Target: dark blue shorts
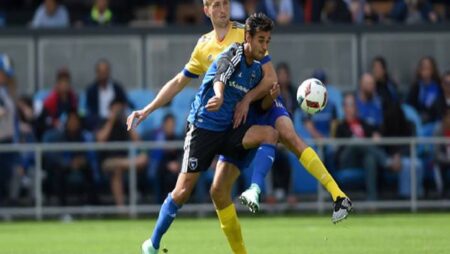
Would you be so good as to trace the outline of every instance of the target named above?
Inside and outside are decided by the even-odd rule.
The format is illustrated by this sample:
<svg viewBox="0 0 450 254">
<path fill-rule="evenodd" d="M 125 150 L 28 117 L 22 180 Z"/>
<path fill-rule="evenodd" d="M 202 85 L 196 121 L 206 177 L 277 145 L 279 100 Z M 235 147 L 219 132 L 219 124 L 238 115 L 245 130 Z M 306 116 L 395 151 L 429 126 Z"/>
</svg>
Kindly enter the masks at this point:
<svg viewBox="0 0 450 254">
<path fill-rule="evenodd" d="M 274 101 L 272 108 L 268 111 L 262 114 L 255 114 L 254 118 L 248 120 L 254 125 L 267 125 L 271 126 L 275 128 L 275 123 L 278 118 L 284 116 L 290 117 L 290 115 L 280 99 Z M 244 159 L 239 161 L 222 155 L 219 156 L 219 160 L 225 162 L 231 163 L 238 167 L 241 171 L 249 167 L 256 153 L 256 149 L 252 149 L 247 155 Z"/>
</svg>

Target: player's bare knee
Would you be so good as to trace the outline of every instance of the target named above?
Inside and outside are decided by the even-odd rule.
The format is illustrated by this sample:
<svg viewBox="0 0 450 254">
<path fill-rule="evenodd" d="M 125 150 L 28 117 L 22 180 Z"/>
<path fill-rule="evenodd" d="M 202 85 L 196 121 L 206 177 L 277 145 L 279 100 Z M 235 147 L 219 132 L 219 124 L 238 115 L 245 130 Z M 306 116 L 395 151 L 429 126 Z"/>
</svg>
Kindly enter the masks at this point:
<svg viewBox="0 0 450 254">
<path fill-rule="evenodd" d="M 223 188 L 220 187 L 215 185 L 212 185 L 210 189 L 210 194 L 211 198 L 214 202 L 215 203 L 220 203 L 224 198 L 225 197 Z"/>
<path fill-rule="evenodd" d="M 264 130 L 265 133 L 263 143 L 274 144 L 276 144 L 278 141 L 279 135 L 278 131 L 271 127 L 267 126 Z"/>
<path fill-rule="evenodd" d="M 176 204 L 181 205 L 187 202 L 190 196 L 191 192 L 190 188 L 182 187 L 180 188 L 175 188 L 172 192 L 172 198 Z"/>
</svg>

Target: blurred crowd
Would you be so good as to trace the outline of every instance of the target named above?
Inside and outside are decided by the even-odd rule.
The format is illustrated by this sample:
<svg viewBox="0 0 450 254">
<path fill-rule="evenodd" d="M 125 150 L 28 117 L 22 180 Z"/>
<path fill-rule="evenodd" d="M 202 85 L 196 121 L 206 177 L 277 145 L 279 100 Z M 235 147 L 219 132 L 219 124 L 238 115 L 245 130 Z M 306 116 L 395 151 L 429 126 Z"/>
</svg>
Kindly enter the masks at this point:
<svg viewBox="0 0 450 254">
<path fill-rule="evenodd" d="M 144 127 L 134 131 L 126 131 L 125 118 L 133 107 L 145 105 L 149 100 L 142 91 L 137 92 L 144 102 L 138 100 L 122 87 L 121 83 L 113 78 L 113 68 L 107 59 L 99 59 L 95 66 L 95 78 L 85 91 L 75 91 L 70 70 L 64 67 L 56 70 L 53 89 L 40 98 L 33 95 L 23 95 L 17 88 L 13 62 L 7 54 L 0 54 L 0 144 L 73 142 L 150 141 L 163 141 L 182 140 L 184 120 L 196 89 L 182 91 L 179 97 L 184 100 L 184 104 L 172 103 L 153 127 Z M 429 137 L 450 138 L 450 71 L 440 72 L 433 57 L 423 57 L 417 64 L 414 81 L 407 90 L 402 91 L 391 77 L 388 65 L 383 57 L 377 57 L 372 60 L 371 68 L 361 75 L 356 91 L 341 91 L 334 86 L 324 70 L 316 69 L 310 76 L 321 80 L 327 87 L 329 101 L 324 111 L 312 116 L 306 115 L 297 107 L 295 87 L 288 64 L 280 63 L 276 65 L 283 100 L 293 119 L 296 129 L 303 138 L 370 138 L 375 141 L 385 137 Z M 326 146 L 322 152 L 325 163 L 339 183 L 347 190 L 362 190 L 367 200 L 375 200 L 386 197 L 409 198 L 411 194 L 411 163 L 415 165 L 418 197 L 448 197 L 450 184 L 450 145 L 418 145 L 415 158 L 411 157 L 409 145 L 380 146 L 375 143 L 358 146 Z M 126 205 L 127 195 L 128 171 L 131 162 L 126 151 L 64 151 L 63 146 L 60 151 L 43 153 L 43 184 L 46 204 L 60 205 L 73 204 L 98 204 L 113 203 L 119 207 Z M 151 202 L 161 202 L 174 185 L 180 168 L 182 149 L 137 150 L 135 164 L 138 171 L 138 188 L 143 197 L 151 197 Z M 11 152 L 0 154 L 0 205 L 30 204 L 33 200 L 35 157 L 31 151 L 19 153 Z M 280 147 L 266 190 L 267 202 L 286 200 L 295 202 L 295 193 L 298 186 L 305 187 L 304 179 L 296 182 L 294 175 L 302 172 L 296 159 Z M 208 187 L 211 182 L 213 170 L 203 175 L 197 188 L 194 201 L 201 202 L 208 200 Z M 245 186 L 248 176 L 244 174 L 236 191 Z M 312 193 L 317 190 L 316 183 L 311 184 Z"/>
<path fill-rule="evenodd" d="M 35 28 L 55 28 L 93 26 L 109 26 L 113 25 L 122 26 L 160 26 L 176 24 L 187 25 L 209 24 L 203 12 L 203 4 L 201 0 L 130 0 L 126 1 L 114 0 L 44 0 L 40 1 L 22 0 L 1 0 L 0 5 L 0 26 L 29 26 Z M 230 0 L 232 20 L 243 21 L 251 14 L 255 12 L 263 12 L 281 25 L 320 23 L 373 24 L 392 24 L 396 23 L 407 24 L 434 23 L 443 22 L 450 20 L 450 3 L 446 0 Z"/>
</svg>

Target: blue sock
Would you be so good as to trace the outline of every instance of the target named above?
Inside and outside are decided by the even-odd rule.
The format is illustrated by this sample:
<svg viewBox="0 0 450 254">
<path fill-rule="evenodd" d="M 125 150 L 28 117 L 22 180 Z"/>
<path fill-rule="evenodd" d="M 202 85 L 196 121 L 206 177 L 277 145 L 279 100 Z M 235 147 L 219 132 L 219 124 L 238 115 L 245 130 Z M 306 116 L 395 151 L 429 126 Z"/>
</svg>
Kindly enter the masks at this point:
<svg viewBox="0 0 450 254">
<path fill-rule="evenodd" d="M 151 239 L 154 248 L 159 249 L 160 245 L 160 242 L 163 235 L 168 229 L 175 218 L 178 210 L 181 207 L 178 207 L 177 203 L 176 205 L 172 198 L 171 194 L 170 192 L 162 205 L 160 209 L 160 211 Z"/>
<path fill-rule="evenodd" d="M 269 171 L 272 167 L 274 161 L 275 155 L 275 146 L 271 144 L 261 144 L 256 153 L 253 162 L 253 166 L 252 185 L 254 184 L 258 185 L 259 189 L 260 189 L 264 186 L 265 178 Z"/>
</svg>

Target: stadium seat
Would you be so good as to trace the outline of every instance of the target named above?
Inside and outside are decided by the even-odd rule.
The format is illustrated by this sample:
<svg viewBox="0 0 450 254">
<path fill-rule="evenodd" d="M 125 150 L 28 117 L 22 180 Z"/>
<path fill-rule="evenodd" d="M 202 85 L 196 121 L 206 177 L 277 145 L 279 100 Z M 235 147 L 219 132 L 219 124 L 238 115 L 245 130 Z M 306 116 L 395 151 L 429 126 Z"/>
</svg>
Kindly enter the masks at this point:
<svg viewBox="0 0 450 254">
<path fill-rule="evenodd" d="M 129 101 L 133 104 L 136 109 L 141 109 L 144 107 L 155 97 L 153 92 L 149 90 L 139 89 L 134 89 L 136 90 L 132 90 L 128 91 L 128 97 Z M 147 119 L 139 125 L 137 129 L 137 132 L 141 135 L 146 132 L 153 130 L 155 126 L 150 119 Z M 152 116 L 149 117 L 152 118 Z"/>
<path fill-rule="evenodd" d="M 365 170 L 361 168 L 345 168 L 347 169 L 342 169 L 335 172 L 333 176 L 335 179 L 343 189 L 352 189 L 352 190 L 365 188 Z"/>
<path fill-rule="evenodd" d="M 81 116 L 85 116 L 87 112 L 87 104 L 86 93 L 83 91 L 78 94 L 78 112 Z"/>
<path fill-rule="evenodd" d="M 197 89 L 195 88 L 190 87 L 186 87 L 177 95 L 175 97 L 172 101 L 172 108 L 177 110 L 181 109 L 185 109 L 189 110 L 191 104 L 195 97 L 196 92 L 197 94 Z"/>
<path fill-rule="evenodd" d="M 136 109 L 140 109 L 144 107 L 155 97 L 154 93 L 150 90 L 142 89 L 136 89 L 132 90 L 129 90 L 128 93 L 128 98 L 134 105 Z"/>
<path fill-rule="evenodd" d="M 171 113 L 172 114 L 170 107 L 162 107 L 164 108 L 160 108 L 153 112 L 146 120 L 147 121 L 151 124 L 151 129 L 146 129 L 146 131 L 153 130 L 160 128 L 162 124 L 164 116 L 167 114 Z"/>
<path fill-rule="evenodd" d="M 39 90 L 34 94 L 33 99 L 33 107 L 35 115 L 35 116 L 39 116 L 41 113 L 43 109 L 43 102 L 50 92 L 50 90 Z"/>
<path fill-rule="evenodd" d="M 295 110 L 293 117 L 293 121 L 294 127 L 298 135 L 304 139 L 310 139 L 312 138 L 310 134 L 304 127 L 302 119 L 302 114 L 301 109 L 297 108 L 299 109 Z"/>
<path fill-rule="evenodd" d="M 293 192 L 296 193 L 313 193 L 317 192 L 318 188 L 318 183 L 314 177 L 309 174 L 299 162 L 295 155 L 292 153 L 288 153 L 289 161 L 290 164 L 292 169 L 292 180 Z"/>
<path fill-rule="evenodd" d="M 34 94 L 33 99 L 33 100 L 37 101 L 41 101 L 45 100 L 46 97 L 50 94 L 50 90 L 39 90 Z"/>
<path fill-rule="evenodd" d="M 405 115 L 405 117 L 415 125 L 416 132 L 416 136 L 422 136 L 423 131 L 422 128 L 422 124 L 421 119 L 418 113 L 415 108 L 407 104 L 402 104 L 402 109 Z"/>
<path fill-rule="evenodd" d="M 327 87 L 329 99 L 327 100 L 334 102 L 337 112 L 337 117 L 338 119 L 342 119 L 344 118 L 343 105 L 343 98 L 341 90 L 334 87 L 334 86 L 331 85 L 327 86 Z"/>
<path fill-rule="evenodd" d="M 185 128 L 186 124 L 186 120 L 188 116 L 190 110 L 190 106 L 194 98 L 197 91 L 196 89 L 189 87 L 187 87 L 179 93 L 173 100 L 171 106 L 171 110 L 173 113 L 175 117 L 176 125 L 176 131 L 177 135 L 183 135 Z"/>
</svg>

